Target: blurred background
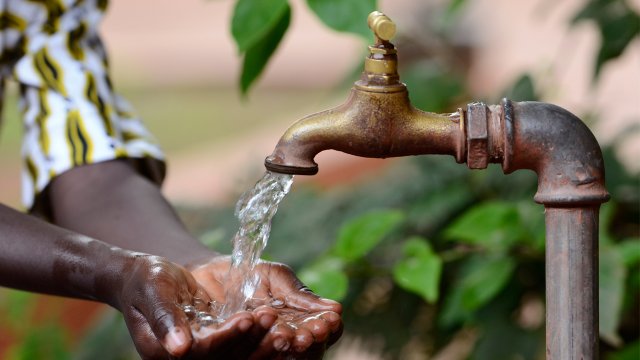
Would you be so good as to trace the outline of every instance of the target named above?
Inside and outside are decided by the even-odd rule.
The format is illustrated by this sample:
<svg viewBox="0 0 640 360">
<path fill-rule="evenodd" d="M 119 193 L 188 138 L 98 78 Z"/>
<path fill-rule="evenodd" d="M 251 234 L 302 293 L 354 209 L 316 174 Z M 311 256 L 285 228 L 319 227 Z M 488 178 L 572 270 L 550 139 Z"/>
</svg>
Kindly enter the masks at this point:
<svg viewBox="0 0 640 360">
<path fill-rule="evenodd" d="M 378 160 L 356 158 L 333 151 L 319 154 L 320 173 L 313 177 L 297 177 L 292 192 L 282 203 L 265 257 L 292 265 L 317 292 L 344 301 L 346 333 L 327 357 L 344 359 L 544 359 L 544 241 L 543 208 L 532 201 L 536 177 L 525 172 L 504 176 L 498 166 L 474 173 L 449 158 L 430 157 Z M 555 103 L 578 115 L 588 124 L 604 148 L 608 186 L 613 200 L 603 208 L 601 228 L 600 281 L 601 347 L 604 359 L 639 359 L 640 258 L 639 224 L 640 122 L 640 1 L 604 0 L 529 1 L 489 0 L 379 0 L 376 7 L 396 21 L 401 80 L 407 83 L 414 105 L 426 111 L 451 112 L 475 99 L 495 104 L 505 95 L 514 100 L 539 100 Z M 114 86 L 130 101 L 163 146 L 170 166 L 164 190 L 194 233 L 210 246 L 225 252 L 237 225 L 231 209 L 239 194 L 253 185 L 264 170 L 262 163 L 288 125 L 307 114 L 341 104 L 360 71 L 369 40 L 352 33 L 334 31 L 312 1 L 291 0 L 291 25 L 260 77 L 245 96 L 237 85 L 243 63 L 230 32 L 235 0 L 144 1 L 112 1 L 102 28 L 109 51 Z M 121 359 L 136 358 L 123 323 L 114 311 L 93 303 L 2 290 L 0 294 L 0 359 Z M 21 125 L 14 90 L 8 93 L 0 142 L 0 200 L 19 208 Z M 355 233 L 372 239 L 347 258 L 337 256 L 336 247 L 361 243 Z M 368 10 L 351 18 L 366 24 Z"/>
</svg>

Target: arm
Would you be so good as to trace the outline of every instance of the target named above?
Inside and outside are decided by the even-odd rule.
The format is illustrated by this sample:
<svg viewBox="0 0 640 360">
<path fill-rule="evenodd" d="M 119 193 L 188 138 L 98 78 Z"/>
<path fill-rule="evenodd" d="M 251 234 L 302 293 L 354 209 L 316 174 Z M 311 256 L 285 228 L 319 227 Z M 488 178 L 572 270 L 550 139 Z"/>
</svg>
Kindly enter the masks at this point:
<svg viewBox="0 0 640 360">
<path fill-rule="evenodd" d="M 190 304 L 199 290 L 188 272 L 158 257 L 126 251 L 46 223 L 35 218 L 18 212 L 0 204 L 0 285 L 26 290 L 62 296 L 101 301 L 114 307 L 122 312 L 138 349 L 142 355 L 166 355 L 165 350 L 176 356 L 184 354 L 190 348 L 192 341 L 190 326 L 177 306 L 178 300 Z"/>
<path fill-rule="evenodd" d="M 165 257 L 174 262 L 184 265 L 204 260 L 219 255 L 210 250 L 190 235 L 156 185 L 138 174 L 126 160 L 114 160 L 74 168 L 56 177 L 50 184 L 48 190 L 48 199 L 53 223 L 60 226 L 96 238 L 119 247 Z"/>
</svg>

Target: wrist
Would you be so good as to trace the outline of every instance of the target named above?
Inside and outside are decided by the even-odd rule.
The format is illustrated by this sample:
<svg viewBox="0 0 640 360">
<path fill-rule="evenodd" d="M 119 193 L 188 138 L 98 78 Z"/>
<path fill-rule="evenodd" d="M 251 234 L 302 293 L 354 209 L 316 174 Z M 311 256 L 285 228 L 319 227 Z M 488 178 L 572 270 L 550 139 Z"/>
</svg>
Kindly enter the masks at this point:
<svg viewBox="0 0 640 360">
<path fill-rule="evenodd" d="M 94 285 L 96 300 L 107 304 L 121 311 L 121 298 L 127 277 L 127 274 L 131 274 L 135 267 L 136 262 L 140 261 L 141 258 L 150 256 L 146 254 L 133 252 L 118 248 L 105 246 L 108 253 L 100 257 L 94 279 Z"/>
</svg>

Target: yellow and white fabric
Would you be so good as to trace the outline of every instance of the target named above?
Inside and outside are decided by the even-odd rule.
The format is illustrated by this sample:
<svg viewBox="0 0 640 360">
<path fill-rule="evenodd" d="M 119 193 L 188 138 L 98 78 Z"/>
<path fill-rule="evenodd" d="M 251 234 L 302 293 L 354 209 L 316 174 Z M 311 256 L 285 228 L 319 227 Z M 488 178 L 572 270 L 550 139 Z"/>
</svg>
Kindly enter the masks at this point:
<svg viewBox="0 0 640 360">
<path fill-rule="evenodd" d="M 134 116 L 128 104 L 114 92 L 109 76 L 106 53 L 98 34 L 98 27 L 107 6 L 107 0 L 0 0 L 0 77 L 3 86 L 6 78 L 14 78 L 20 85 L 20 104 L 24 119 L 24 137 L 22 154 L 25 165 L 23 171 L 23 200 L 26 207 L 31 208 L 37 195 L 42 192 L 54 177 L 74 167 L 119 158 L 163 159 L 163 155 L 156 142 L 138 118 Z"/>
</svg>

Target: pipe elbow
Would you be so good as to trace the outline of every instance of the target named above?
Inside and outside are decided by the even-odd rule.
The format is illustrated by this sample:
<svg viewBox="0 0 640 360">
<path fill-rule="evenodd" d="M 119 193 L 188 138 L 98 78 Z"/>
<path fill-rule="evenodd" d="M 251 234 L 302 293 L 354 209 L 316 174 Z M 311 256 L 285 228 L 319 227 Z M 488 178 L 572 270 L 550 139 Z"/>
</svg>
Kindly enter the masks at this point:
<svg viewBox="0 0 640 360">
<path fill-rule="evenodd" d="M 555 105 L 539 102 L 514 102 L 504 99 L 501 108 L 501 115 L 504 143 L 502 160 L 503 170 L 507 173 L 520 169 L 531 169 L 538 174 L 538 189 L 534 198 L 536 202 L 547 205 L 576 206 L 587 204 L 599 204 L 607 201 L 609 197 L 605 187 L 605 174 L 603 157 L 598 143 L 591 131 L 580 119 L 568 111 Z"/>
</svg>

